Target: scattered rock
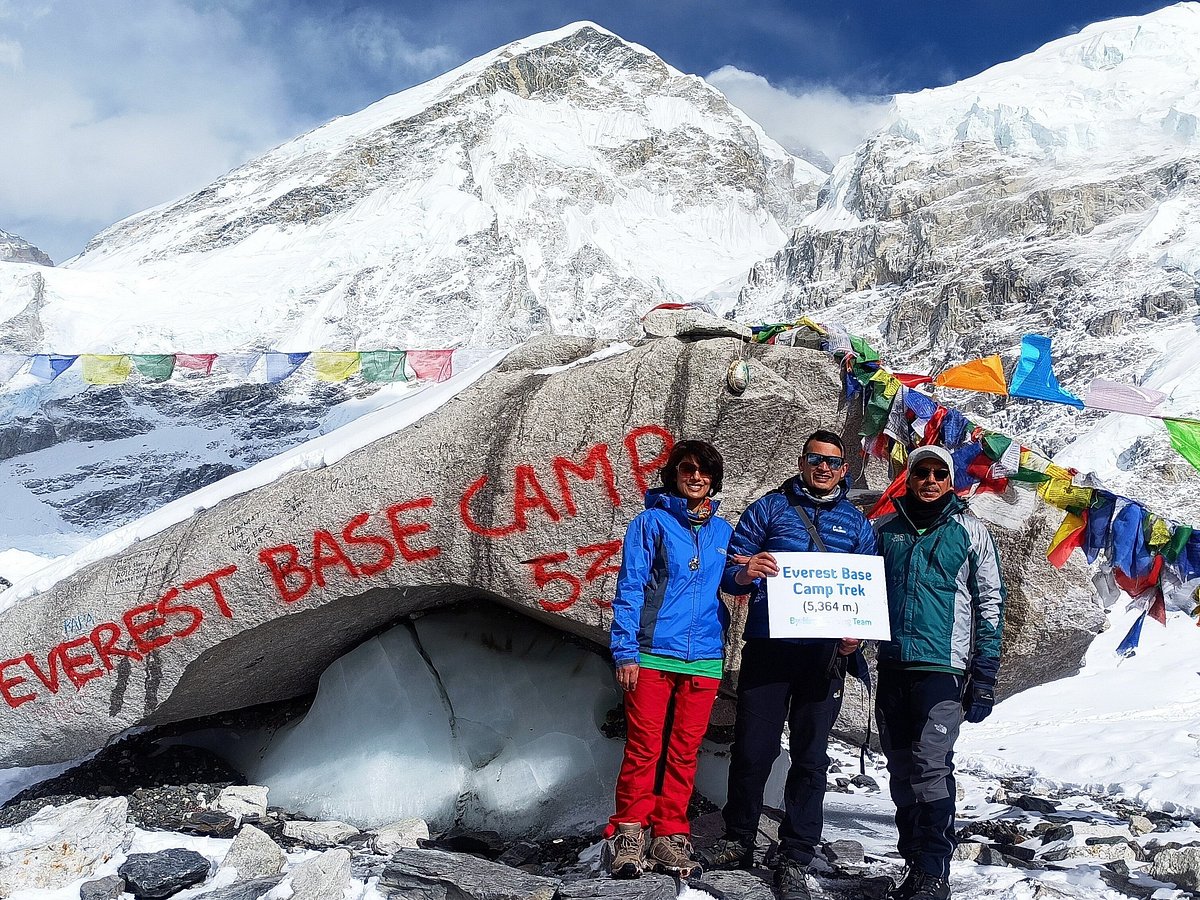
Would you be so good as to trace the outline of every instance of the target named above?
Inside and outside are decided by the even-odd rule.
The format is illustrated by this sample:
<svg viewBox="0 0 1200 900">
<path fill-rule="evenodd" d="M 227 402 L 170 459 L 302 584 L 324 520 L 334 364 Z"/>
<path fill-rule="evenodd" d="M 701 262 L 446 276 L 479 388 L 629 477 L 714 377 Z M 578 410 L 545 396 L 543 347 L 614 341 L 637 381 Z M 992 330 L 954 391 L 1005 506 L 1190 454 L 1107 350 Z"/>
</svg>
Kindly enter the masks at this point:
<svg viewBox="0 0 1200 900">
<path fill-rule="evenodd" d="M 557 880 L 533 875 L 469 855 L 433 850 L 401 850 L 392 859 L 378 881 L 378 888 L 389 896 L 407 898 L 415 896 L 461 896 L 485 900 L 552 900 L 561 883 Z"/>
<path fill-rule="evenodd" d="M 529 841 L 519 841 L 506 849 L 495 861 L 504 865 L 518 868 L 535 863 L 542 854 L 542 848 L 536 843 Z"/>
<path fill-rule="evenodd" d="M 125 891 L 126 886 L 124 881 L 120 876 L 110 875 L 102 878 L 86 882 L 80 886 L 80 900 L 118 900 Z"/>
<path fill-rule="evenodd" d="M 825 856 L 831 865 L 840 867 L 847 866 L 861 866 L 865 861 L 865 852 L 863 847 L 859 842 L 851 840 L 838 840 L 825 844 L 824 849 Z"/>
<path fill-rule="evenodd" d="M 1042 831 L 1042 839 L 1044 843 L 1062 840 L 1070 840 L 1090 842 L 1101 839 L 1128 840 L 1133 836 L 1128 825 L 1121 823 L 1117 824 L 1077 821 L 1053 826 Z"/>
<path fill-rule="evenodd" d="M 870 776 L 863 774 L 859 774 L 850 779 L 850 784 L 854 786 L 867 789 L 871 791 L 878 791 L 879 787 L 877 781 Z"/>
<path fill-rule="evenodd" d="M 1130 817 L 1129 821 L 1129 825 L 1132 835 L 1137 836 L 1153 832 L 1156 829 L 1154 823 L 1147 817 L 1135 814 Z"/>
<path fill-rule="evenodd" d="M 417 849 L 419 840 L 429 840 L 430 834 L 428 826 L 424 819 L 414 817 L 400 820 L 375 830 L 371 833 L 370 846 L 375 853 L 389 856 L 401 849 Z"/>
<path fill-rule="evenodd" d="M 236 869 L 239 881 L 275 876 L 283 870 L 287 859 L 281 848 L 264 832 L 252 825 L 246 824 L 233 841 L 220 867 Z"/>
<path fill-rule="evenodd" d="M 79 799 L 60 807 L 46 807 L 7 831 L 0 857 L 0 896 L 9 896 L 19 890 L 59 888 L 91 873 L 98 865 L 129 846 L 134 832 L 127 822 L 128 803 L 123 797 L 98 800 Z"/>
<path fill-rule="evenodd" d="M 290 878 L 292 891 L 291 900 L 329 900 L 329 898 L 341 898 L 349 884 L 351 855 L 349 851 L 341 848 L 328 850 L 315 857 L 305 860 L 292 872 Z"/>
<path fill-rule="evenodd" d="M 220 792 L 214 804 L 215 808 L 241 821 L 246 819 L 256 821 L 266 816 L 268 787 L 254 785 L 231 785 Z"/>
<path fill-rule="evenodd" d="M 956 861 L 969 862 L 976 862 L 982 851 L 987 845 L 977 841 L 967 840 L 963 840 L 958 843 L 953 853 L 953 858 Z"/>
<path fill-rule="evenodd" d="M 701 878 L 690 881 L 689 885 L 712 894 L 720 900 L 774 900 L 774 893 L 769 885 L 756 875 L 745 871 L 714 871 L 705 873 Z"/>
<path fill-rule="evenodd" d="M 1056 804 L 1043 798 L 1026 795 L 1020 795 L 1011 799 L 1011 805 L 1023 810 L 1044 815 L 1056 813 L 1058 807 Z"/>
<path fill-rule="evenodd" d="M 259 900 L 282 881 L 282 874 L 272 877 L 255 879 L 238 883 L 211 891 L 205 892 L 202 896 L 203 900 Z"/>
<path fill-rule="evenodd" d="M 1139 861 L 1141 854 L 1140 848 L 1128 841 L 1121 841 L 1117 843 L 1090 843 L 1073 848 L 1073 855 L 1091 857 L 1100 860 L 1125 860 L 1131 862 Z"/>
<path fill-rule="evenodd" d="M 138 900 L 163 900 L 183 889 L 201 883 L 207 879 L 210 871 L 209 859 L 194 851 L 180 848 L 173 848 L 159 852 L 131 854 L 119 868 L 118 873 L 125 881 L 128 890 Z"/>
<path fill-rule="evenodd" d="M 671 876 L 660 874 L 647 874 L 633 882 L 616 880 L 609 878 L 588 879 L 566 883 L 559 888 L 557 896 L 560 900 L 623 900 L 673 900 L 677 895 L 676 881 Z"/>
<path fill-rule="evenodd" d="M 359 830 L 345 823 L 336 821 L 314 821 L 295 820 L 284 823 L 283 834 L 289 838 L 317 848 L 335 846 L 360 834 Z"/>
<path fill-rule="evenodd" d="M 189 783 L 182 785 L 158 786 L 134 789 L 129 799 L 130 818 L 137 826 L 150 830 L 166 830 L 214 837 L 231 838 L 237 833 L 237 822 L 231 815 L 209 808 L 208 803 L 219 794 L 225 785 Z"/>
<path fill-rule="evenodd" d="M 1172 883 L 1185 890 L 1192 891 L 1200 891 L 1200 847 L 1184 847 L 1177 850 L 1168 849 L 1160 851 L 1154 856 L 1149 869 L 1149 875 L 1157 880 Z"/>
</svg>

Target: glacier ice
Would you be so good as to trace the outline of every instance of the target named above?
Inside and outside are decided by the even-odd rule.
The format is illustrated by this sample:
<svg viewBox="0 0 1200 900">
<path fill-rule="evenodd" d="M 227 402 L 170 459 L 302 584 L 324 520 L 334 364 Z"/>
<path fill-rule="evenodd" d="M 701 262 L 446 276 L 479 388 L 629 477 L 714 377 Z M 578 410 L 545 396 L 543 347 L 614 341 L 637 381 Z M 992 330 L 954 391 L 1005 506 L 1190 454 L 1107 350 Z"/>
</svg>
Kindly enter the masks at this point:
<svg viewBox="0 0 1200 900">
<path fill-rule="evenodd" d="M 593 828 L 608 818 L 622 742 L 602 736 L 599 725 L 620 699 L 607 664 L 597 655 L 570 643 L 554 630 L 495 610 L 470 608 L 430 614 L 374 637 L 333 663 L 323 674 L 311 709 L 300 723 L 273 738 L 258 759 L 240 760 L 251 782 L 269 786 L 271 804 L 369 827 L 416 815 L 426 819 L 434 832 L 456 825 L 473 830 L 493 830 L 512 838 L 537 838 Z"/>
</svg>

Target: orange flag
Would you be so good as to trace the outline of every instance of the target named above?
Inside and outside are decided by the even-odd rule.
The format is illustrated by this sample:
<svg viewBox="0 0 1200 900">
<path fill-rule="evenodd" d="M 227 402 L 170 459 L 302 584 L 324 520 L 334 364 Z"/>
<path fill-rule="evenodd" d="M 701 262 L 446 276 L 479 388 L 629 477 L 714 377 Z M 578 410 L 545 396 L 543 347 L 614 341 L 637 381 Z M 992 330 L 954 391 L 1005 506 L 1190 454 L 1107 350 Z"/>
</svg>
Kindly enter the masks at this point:
<svg viewBox="0 0 1200 900">
<path fill-rule="evenodd" d="M 1003 395 L 1008 395 L 1008 390 L 1001 361 L 999 355 L 993 355 L 950 368 L 936 377 L 935 382 L 937 386 L 956 388 Z"/>
</svg>

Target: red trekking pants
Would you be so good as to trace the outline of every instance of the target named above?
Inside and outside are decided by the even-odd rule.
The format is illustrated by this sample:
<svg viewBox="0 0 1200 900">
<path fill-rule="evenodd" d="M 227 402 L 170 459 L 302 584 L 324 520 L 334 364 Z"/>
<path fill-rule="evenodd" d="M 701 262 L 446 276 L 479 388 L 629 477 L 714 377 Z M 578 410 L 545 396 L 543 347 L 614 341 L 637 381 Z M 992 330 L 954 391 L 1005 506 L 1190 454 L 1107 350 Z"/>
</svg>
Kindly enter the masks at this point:
<svg viewBox="0 0 1200 900">
<path fill-rule="evenodd" d="M 719 679 L 660 671 L 643 667 L 639 672 L 636 687 L 625 694 L 627 736 L 623 761 L 617 781 L 615 810 L 605 834 L 612 836 L 618 823 L 635 822 L 651 827 L 654 837 L 690 833 L 687 809 L 693 788 L 699 750 L 720 683 Z"/>
</svg>

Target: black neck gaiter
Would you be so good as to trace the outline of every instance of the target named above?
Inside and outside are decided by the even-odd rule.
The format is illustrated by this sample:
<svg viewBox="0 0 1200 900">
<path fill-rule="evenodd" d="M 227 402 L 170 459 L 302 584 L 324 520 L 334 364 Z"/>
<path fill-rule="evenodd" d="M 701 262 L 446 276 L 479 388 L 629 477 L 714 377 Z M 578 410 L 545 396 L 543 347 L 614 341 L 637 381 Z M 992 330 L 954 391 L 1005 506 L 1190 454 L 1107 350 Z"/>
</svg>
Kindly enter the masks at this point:
<svg viewBox="0 0 1200 900">
<path fill-rule="evenodd" d="M 949 491 L 936 500 L 929 502 L 922 501 L 910 490 L 900 501 L 904 512 L 919 531 L 924 531 L 933 525 L 943 513 L 954 496 L 953 491 Z"/>
</svg>

